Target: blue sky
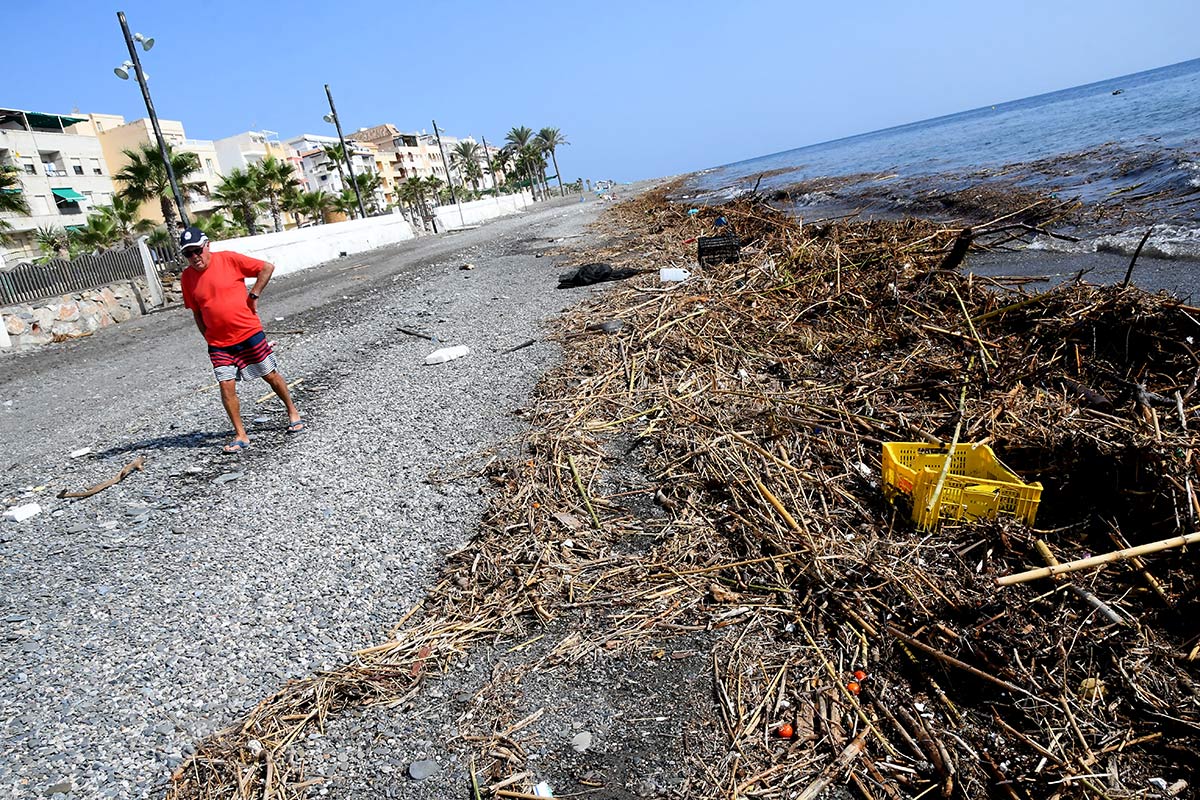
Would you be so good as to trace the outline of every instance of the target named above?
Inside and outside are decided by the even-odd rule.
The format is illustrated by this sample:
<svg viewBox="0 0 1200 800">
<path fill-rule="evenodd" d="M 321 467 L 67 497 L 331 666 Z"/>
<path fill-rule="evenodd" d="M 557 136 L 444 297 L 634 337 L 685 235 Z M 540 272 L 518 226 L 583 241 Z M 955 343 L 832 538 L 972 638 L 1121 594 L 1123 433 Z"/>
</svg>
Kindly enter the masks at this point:
<svg viewBox="0 0 1200 800">
<path fill-rule="evenodd" d="M 286 137 L 301 133 L 334 133 L 321 119 L 326 110 L 323 83 L 330 83 L 346 130 L 390 121 L 405 130 L 429 129 L 432 118 L 447 132 L 499 142 L 514 125 L 560 127 L 571 143 L 558 154 L 565 177 L 640 179 L 701 169 L 827 140 L 1154 68 L 1200 56 L 1200 2 L 1147 0 L 1137 5 L 1107 0 L 981 4 L 946 2 L 663 1 L 399 3 L 357 0 L 277 2 L 127 0 L 113 7 L 96 0 L 3 0 L 7 73 L 0 87 L 0 106 L 61 113 L 78 111 L 146 116 L 137 86 L 114 78 L 112 68 L 127 57 L 115 12 L 125 10 L 132 28 L 157 38 L 143 62 L 160 117 L 182 120 L 191 138 L 219 138 L 250 129 L 271 129 Z"/>
</svg>

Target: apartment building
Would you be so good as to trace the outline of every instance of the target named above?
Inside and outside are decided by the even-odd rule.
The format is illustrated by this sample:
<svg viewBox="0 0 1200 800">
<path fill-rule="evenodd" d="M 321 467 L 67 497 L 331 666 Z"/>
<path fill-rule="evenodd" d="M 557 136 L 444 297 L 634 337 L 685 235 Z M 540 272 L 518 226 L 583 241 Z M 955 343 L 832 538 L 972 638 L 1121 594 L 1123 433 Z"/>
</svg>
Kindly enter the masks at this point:
<svg viewBox="0 0 1200 800">
<path fill-rule="evenodd" d="M 180 187 L 188 215 L 205 215 L 215 210 L 217 205 L 211 198 L 211 194 L 221 183 L 223 176 L 214 141 L 188 139 L 182 122 L 159 119 L 164 140 L 175 150 L 194 153 L 198 158 L 199 170 L 186 178 L 180 178 Z M 116 175 L 130 161 L 124 154 L 125 149 L 136 151 L 146 144 L 158 146 L 151 121 L 145 118 L 118 125 L 110 125 L 114 118 L 109 118 L 109 124 L 97 134 L 109 169 Z M 143 204 L 139 212 L 142 218 L 159 223 L 163 222 L 160 204 L 154 200 Z"/>
<path fill-rule="evenodd" d="M 218 158 L 218 164 L 223 174 L 235 168 L 244 170 L 272 156 L 280 161 L 291 163 L 298 171 L 300 161 L 294 150 L 279 141 L 277 132 L 268 130 L 248 131 L 213 141 Z"/>
<path fill-rule="evenodd" d="M 41 228 L 68 228 L 85 225 L 87 214 L 97 207 L 110 203 L 115 190 L 100 142 L 94 134 L 77 130 L 75 126 L 87 121 L 85 117 L 0 108 L 0 168 L 16 170 L 20 184 L 19 192 L 24 196 L 29 207 L 29 215 L 8 214 L 0 215 L 11 228 L 9 233 L 15 243 L 9 248 L 7 261 L 18 261 L 39 255 L 36 243 L 36 229 Z"/>
<path fill-rule="evenodd" d="M 340 143 L 338 138 L 311 134 L 305 134 L 285 141 L 286 146 L 294 149 L 301 163 L 306 190 L 325 192 L 336 195 L 350 186 L 346 165 L 334 163 L 325 152 L 325 147 L 337 147 Z M 377 159 L 378 148 L 370 143 L 347 139 L 347 146 L 355 175 L 364 174 L 378 174 Z M 381 206 L 387 205 L 381 190 L 378 200 Z"/>
<path fill-rule="evenodd" d="M 357 131 L 352 135 L 355 140 L 372 144 L 378 148 L 376 159 L 376 170 L 380 176 L 382 188 L 388 205 L 398 202 L 398 189 L 400 184 L 412 177 L 422 178 L 435 177 L 446 182 L 446 169 L 435 139 L 422 140 L 422 134 L 402 132 L 393 125 L 386 123 Z"/>
</svg>

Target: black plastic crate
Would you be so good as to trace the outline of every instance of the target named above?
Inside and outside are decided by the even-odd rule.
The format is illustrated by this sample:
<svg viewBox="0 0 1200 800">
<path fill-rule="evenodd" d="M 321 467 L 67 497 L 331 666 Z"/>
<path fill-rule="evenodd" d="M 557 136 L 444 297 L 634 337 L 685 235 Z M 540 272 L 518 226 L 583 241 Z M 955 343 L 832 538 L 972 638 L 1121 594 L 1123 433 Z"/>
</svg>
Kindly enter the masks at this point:
<svg viewBox="0 0 1200 800">
<path fill-rule="evenodd" d="M 697 241 L 697 259 L 700 266 L 736 262 L 740 257 L 740 249 L 741 245 L 739 239 L 733 235 L 724 235 L 711 237 L 699 237 Z"/>
</svg>

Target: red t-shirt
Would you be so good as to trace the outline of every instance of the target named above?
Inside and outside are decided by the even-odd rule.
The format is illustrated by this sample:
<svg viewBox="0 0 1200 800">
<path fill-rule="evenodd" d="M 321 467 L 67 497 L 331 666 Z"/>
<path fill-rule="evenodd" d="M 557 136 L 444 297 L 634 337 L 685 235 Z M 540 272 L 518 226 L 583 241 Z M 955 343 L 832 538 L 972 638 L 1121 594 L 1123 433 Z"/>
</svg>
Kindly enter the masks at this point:
<svg viewBox="0 0 1200 800">
<path fill-rule="evenodd" d="M 182 273 L 183 302 L 186 308 L 199 310 L 205 326 L 205 338 L 210 345 L 227 346 L 238 344 L 262 330 L 262 325 L 257 315 L 249 307 L 244 279 L 258 276 L 266 262 L 233 252 L 212 252 L 209 266 L 201 272 L 188 265 Z"/>
</svg>

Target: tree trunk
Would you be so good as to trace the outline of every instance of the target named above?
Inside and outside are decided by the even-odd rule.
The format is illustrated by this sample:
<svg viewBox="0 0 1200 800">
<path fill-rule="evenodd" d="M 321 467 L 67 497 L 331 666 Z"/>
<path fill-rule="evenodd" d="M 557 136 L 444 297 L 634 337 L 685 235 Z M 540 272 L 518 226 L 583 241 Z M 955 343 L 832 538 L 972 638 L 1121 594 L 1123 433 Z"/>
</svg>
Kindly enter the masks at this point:
<svg viewBox="0 0 1200 800">
<path fill-rule="evenodd" d="M 176 230 L 174 223 L 176 216 L 172 200 L 165 196 L 160 196 L 160 208 L 168 234 L 175 238 Z"/>
<path fill-rule="evenodd" d="M 556 171 L 556 178 L 558 182 L 561 197 L 565 196 L 561 174 L 556 159 L 556 154 L 554 150 L 549 150 L 552 158 L 552 162 Z"/>
<path fill-rule="evenodd" d="M 283 231 L 282 220 L 278 200 L 275 194 L 271 193 L 268 198 L 274 224 L 275 232 L 279 232 Z"/>
<path fill-rule="evenodd" d="M 243 213 L 244 223 L 249 236 L 255 236 L 257 232 L 256 230 L 253 209 L 247 206 L 243 208 Z"/>
</svg>

